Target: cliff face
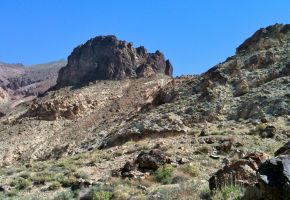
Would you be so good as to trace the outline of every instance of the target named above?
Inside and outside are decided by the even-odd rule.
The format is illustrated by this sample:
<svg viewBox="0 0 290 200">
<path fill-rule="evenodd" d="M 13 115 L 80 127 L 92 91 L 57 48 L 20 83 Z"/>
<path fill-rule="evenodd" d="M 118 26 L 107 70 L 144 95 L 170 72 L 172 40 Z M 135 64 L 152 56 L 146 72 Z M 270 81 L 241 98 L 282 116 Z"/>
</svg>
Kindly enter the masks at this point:
<svg viewBox="0 0 290 200">
<path fill-rule="evenodd" d="M 58 88 L 70 85 L 82 85 L 97 80 L 103 80 L 122 79 L 126 77 L 147 77 L 157 73 L 162 73 L 172 77 L 173 68 L 169 61 L 165 59 L 164 55 L 159 50 L 154 53 L 148 53 L 144 47 L 133 48 L 132 43 L 118 40 L 115 36 L 100 36 L 87 41 L 86 43 L 75 48 L 68 58 L 68 65 L 60 70 L 57 85 Z"/>
</svg>

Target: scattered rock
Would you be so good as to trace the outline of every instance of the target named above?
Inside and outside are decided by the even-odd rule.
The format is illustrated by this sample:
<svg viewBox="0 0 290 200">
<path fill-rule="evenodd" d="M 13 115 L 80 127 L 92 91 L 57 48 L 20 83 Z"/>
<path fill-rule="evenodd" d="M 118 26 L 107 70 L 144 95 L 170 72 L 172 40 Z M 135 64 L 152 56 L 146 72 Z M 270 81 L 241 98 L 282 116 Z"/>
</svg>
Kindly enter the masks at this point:
<svg viewBox="0 0 290 200">
<path fill-rule="evenodd" d="M 186 158 L 182 158 L 184 157 L 180 158 L 178 161 L 178 164 L 184 164 L 189 163 L 189 160 Z"/>
</svg>

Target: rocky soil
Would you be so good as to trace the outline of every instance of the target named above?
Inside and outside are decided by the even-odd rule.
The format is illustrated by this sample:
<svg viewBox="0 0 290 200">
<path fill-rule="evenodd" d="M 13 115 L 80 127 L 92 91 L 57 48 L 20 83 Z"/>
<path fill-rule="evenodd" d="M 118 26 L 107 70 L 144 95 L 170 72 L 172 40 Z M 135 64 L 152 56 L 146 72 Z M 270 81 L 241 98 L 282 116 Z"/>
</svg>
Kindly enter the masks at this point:
<svg viewBox="0 0 290 200">
<path fill-rule="evenodd" d="M 16 106 L 13 111 L 0 117 L 0 194 L 2 189 L 3 196 L 37 196 L 37 198 L 50 198 L 55 195 L 68 195 L 76 199 L 98 199 L 100 195 L 110 199 L 235 199 L 240 198 L 249 199 L 270 198 L 283 199 L 289 190 L 288 170 L 289 165 L 290 109 L 290 26 L 277 24 L 259 30 L 236 49 L 236 54 L 200 75 L 171 78 L 173 68 L 160 52 L 149 54 L 143 47 L 135 48 L 131 44 L 111 36 L 97 37 L 76 48 L 68 59 L 68 64 L 60 70 L 57 85 L 41 96 L 27 103 Z M 0 98 L 7 101 L 7 90 L 0 90 Z M 273 176 L 272 169 L 277 171 L 278 176 Z"/>
</svg>

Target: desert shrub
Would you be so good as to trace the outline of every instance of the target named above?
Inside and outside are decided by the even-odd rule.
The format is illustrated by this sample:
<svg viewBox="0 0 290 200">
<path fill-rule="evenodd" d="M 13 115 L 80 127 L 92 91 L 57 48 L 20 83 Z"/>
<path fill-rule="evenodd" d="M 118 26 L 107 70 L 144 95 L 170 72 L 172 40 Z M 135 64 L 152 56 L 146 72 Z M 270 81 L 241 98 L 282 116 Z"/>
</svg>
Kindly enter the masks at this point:
<svg viewBox="0 0 290 200">
<path fill-rule="evenodd" d="M 171 183 L 173 184 L 182 183 L 189 180 L 191 177 L 191 176 L 186 173 L 185 173 L 182 171 L 178 171 L 176 170 L 173 174 Z"/>
<path fill-rule="evenodd" d="M 49 185 L 48 189 L 51 190 L 58 190 L 61 186 L 61 185 L 58 181 L 54 181 Z"/>
<path fill-rule="evenodd" d="M 89 175 L 85 172 L 81 171 L 77 171 L 75 174 L 76 179 L 77 178 L 88 179 L 89 177 Z"/>
<path fill-rule="evenodd" d="M 112 199 L 113 195 L 112 189 L 101 185 L 96 185 L 98 186 L 93 187 L 90 191 L 86 196 L 86 199 L 95 200 L 108 200 Z"/>
<path fill-rule="evenodd" d="M 173 176 L 174 169 L 171 165 L 167 164 L 166 164 L 161 167 L 157 169 L 154 175 L 155 179 L 159 182 L 163 184 L 167 184 L 171 183 L 172 179 L 172 174 Z"/>
<path fill-rule="evenodd" d="M 182 166 L 181 169 L 182 171 L 192 176 L 193 177 L 197 177 L 200 173 L 199 169 L 194 165 L 192 164 L 186 164 Z"/>
<path fill-rule="evenodd" d="M 70 200 L 74 199 L 74 196 L 72 192 L 70 191 L 66 191 L 59 193 L 55 196 L 54 196 L 53 200 Z"/>
<path fill-rule="evenodd" d="M 20 174 L 19 177 L 26 179 L 30 178 L 31 176 L 32 175 L 28 172 L 24 172 Z"/>
<path fill-rule="evenodd" d="M 199 190 L 202 189 L 203 186 L 199 185 L 201 184 L 197 182 L 192 180 L 193 181 L 187 181 L 183 183 L 178 184 L 171 187 L 165 187 L 163 186 L 156 189 L 149 193 L 149 199 L 156 200 L 166 200 L 185 199 L 200 199 L 199 194 Z"/>
<path fill-rule="evenodd" d="M 267 124 L 261 123 L 256 126 L 256 130 L 259 132 L 261 132 L 265 130 L 267 126 Z"/>
<path fill-rule="evenodd" d="M 228 186 L 226 187 L 225 187 L 220 190 L 218 190 L 213 194 L 212 199 L 213 200 L 217 200 L 232 199 L 237 200 L 242 198 L 244 193 L 244 188 L 243 188 L 240 186 Z"/>
<path fill-rule="evenodd" d="M 12 181 L 10 184 L 10 186 L 14 187 L 19 190 L 21 190 L 25 189 L 31 185 L 32 184 L 30 180 L 25 179 L 21 177 L 19 177 L 13 180 Z"/>
<path fill-rule="evenodd" d="M 8 191 L 7 194 L 8 197 L 14 197 L 18 195 L 19 191 L 16 189 L 12 189 Z M 5 199 L 4 197 L 3 199 Z M 0 195 L 0 197 L 1 197 L 1 196 Z"/>
<path fill-rule="evenodd" d="M 42 172 L 37 173 L 30 177 L 31 181 L 36 185 L 44 184 L 46 182 L 50 182 L 56 179 L 56 174 L 52 173 L 53 172 L 44 171 Z"/>
<path fill-rule="evenodd" d="M 74 177 L 69 176 L 69 177 L 64 176 L 64 177 L 57 179 L 59 183 L 62 183 L 60 184 L 64 187 L 70 187 L 76 182 L 76 178 Z"/>
<path fill-rule="evenodd" d="M 209 145 L 201 145 L 203 146 L 199 146 L 196 151 L 196 153 L 202 154 L 206 154 L 210 153 L 212 149 L 211 148 Z"/>
</svg>

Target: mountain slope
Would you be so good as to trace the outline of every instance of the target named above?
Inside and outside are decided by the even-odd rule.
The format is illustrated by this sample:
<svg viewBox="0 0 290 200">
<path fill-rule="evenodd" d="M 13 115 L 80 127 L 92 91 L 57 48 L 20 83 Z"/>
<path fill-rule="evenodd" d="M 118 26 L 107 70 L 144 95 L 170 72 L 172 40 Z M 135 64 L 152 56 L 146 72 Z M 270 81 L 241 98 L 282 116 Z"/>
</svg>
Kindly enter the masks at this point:
<svg viewBox="0 0 290 200">
<path fill-rule="evenodd" d="M 4 167 L 16 164 L 15 175 L 10 175 L 5 170 L 1 173 L 7 174 L 0 179 L 0 186 L 9 186 L 9 181 L 29 170 L 31 177 L 27 179 L 36 183 L 35 176 L 44 176 L 44 172 L 50 174 L 50 179 L 46 178 L 40 186 L 36 184 L 32 186 L 34 193 L 40 193 L 44 198 L 56 193 L 48 188 L 56 181 L 60 182 L 63 188 L 70 186 L 70 190 L 80 189 L 79 198 L 94 184 L 97 192 L 105 192 L 117 199 L 133 197 L 153 199 L 186 198 L 198 199 L 204 190 L 208 188 L 207 181 L 216 170 L 231 162 L 242 158 L 250 152 L 261 151 L 271 155 L 289 139 L 290 130 L 290 26 L 277 24 L 259 30 L 238 47 L 235 55 L 198 76 L 185 76 L 173 78 L 166 71 L 166 62 L 162 57 L 161 70 L 155 70 L 148 76 L 135 76 L 139 65 L 129 64 L 131 70 L 128 76 L 123 76 L 127 65 L 116 65 L 121 60 L 119 54 L 112 54 L 108 63 L 103 61 L 101 45 L 96 45 L 99 49 L 94 52 L 93 40 L 89 40 L 86 45 L 77 47 L 68 60 L 68 65 L 59 72 L 57 87 L 26 105 L 16 106 L 14 111 L 0 119 L 0 165 Z M 172 179 L 159 180 L 158 173 L 168 173 L 172 171 Z M 121 48 L 126 52 L 131 44 L 121 41 Z M 108 52 L 120 52 L 118 45 L 112 45 Z M 27 195 L 32 194 L 30 189 L 24 189 L 20 194 Z M 26 163 L 25 169 L 21 169 L 16 163 Z M 113 38 L 108 38 L 115 44 L 120 44 Z M 102 66 L 102 70 L 95 73 L 98 66 Z M 85 172 L 88 176 L 79 176 Z M 105 38 L 97 38 L 98 42 Z M 120 180 L 114 176 L 125 178 Z M 150 55 L 144 56 L 150 60 Z M 163 185 L 166 181 L 170 185 Z"/>
</svg>

